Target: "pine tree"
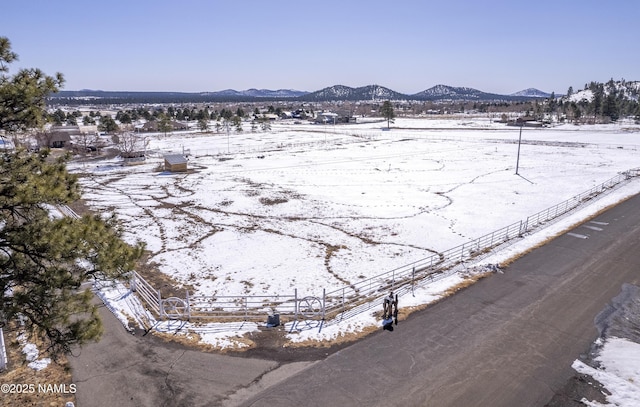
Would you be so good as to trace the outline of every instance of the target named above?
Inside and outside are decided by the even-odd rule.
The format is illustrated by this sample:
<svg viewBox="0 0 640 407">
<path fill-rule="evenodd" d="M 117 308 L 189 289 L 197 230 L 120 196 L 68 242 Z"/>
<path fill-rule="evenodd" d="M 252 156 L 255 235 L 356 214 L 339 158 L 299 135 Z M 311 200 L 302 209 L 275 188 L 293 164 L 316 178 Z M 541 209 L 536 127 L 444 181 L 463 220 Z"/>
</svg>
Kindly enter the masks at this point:
<svg viewBox="0 0 640 407">
<path fill-rule="evenodd" d="M 569 87 L 567 91 L 567 95 L 565 96 L 569 97 L 573 95 L 574 91 L 572 86 L 569 86 Z"/>
<path fill-rule="evenodd" d="M 173 130 L 173 126 L 170 119 L 166 114 L 162 113 L 158 116 L 157 129 L 164 134 L 166 138 L 167 133 Z"/>
<path fill-rule="evenodd" d="M 383 103 L 383 104 L 380 110 L 381 115 L 387 120 L 387 128 L 390 128 L 390 124 L 393 120 L 395 118 L 395 114 L 394 109 L 392 103 L 388 100 Z"/>
<path fill-rule="evenodd" d="M 619 110 L 618 104 L 616 100 L 616 95 L 613 91 L 603 100 L 602 111 L 602 115 L 609 118 L 613 121 L 617 121 L 620 115 Z"/>
<path fill-rule="evenodd" d="M 69 351 L 74 344 L 81 344 L 99 337 L 102 330 L 96 306 L 91 303 L 92 295 L 88 289 L 82 290 L 80 285 L 96 277 L 112 279 L 121 277 L 132 269 L 143 250 L 141 243 L 135 246 L 127 245 L 121 238 L 122 231 L 114 218 L 103 219 L 98 216 L 86 215 L 79 218 L 53 215 L 53 208 L 75 202 L 80 196 L 77 178 L 67 172 L 64 156 L 53 160 L 47 151 L 32 154 L 20 148 L 0 154 L 0 322 L 22 315 L 27 327 L 40 333 L 49 340 L 49 348 L 55 354 Z M 62 75 L 53 80 L 36 70 L 26 70 L 11 78 L 3 76 L 0 85 L 0 121 L 3 130 L 16 128 L 27 129 L 36 126 L 44 120 L 44 105 L 40 102 L 62 82 Z M 0 38 L 0 66 L 11 62 L 10 44 L 6 38 Z M 24 107 L 28 113 L 7 108 L 16 105 Z"/>
</svg>

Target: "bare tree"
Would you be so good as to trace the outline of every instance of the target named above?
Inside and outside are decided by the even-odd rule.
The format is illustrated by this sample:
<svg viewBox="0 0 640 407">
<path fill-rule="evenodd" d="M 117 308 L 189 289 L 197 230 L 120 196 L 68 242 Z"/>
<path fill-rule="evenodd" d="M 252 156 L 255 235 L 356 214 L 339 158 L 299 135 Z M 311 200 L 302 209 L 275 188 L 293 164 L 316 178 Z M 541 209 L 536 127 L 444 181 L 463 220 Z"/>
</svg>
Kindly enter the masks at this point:
<svg viewBox="0 0 640 407">
<path fill-rule="evenodd" d="M 144 154 L 149 143 L 148 138 L 142 137 L 138 134 L 130 132 L 126 132 L 119 135 L 114 135 L 112 140 L 120 152 L 122 157 L 129 158 L 138 157 L 141 153 Z"/>
</svg>

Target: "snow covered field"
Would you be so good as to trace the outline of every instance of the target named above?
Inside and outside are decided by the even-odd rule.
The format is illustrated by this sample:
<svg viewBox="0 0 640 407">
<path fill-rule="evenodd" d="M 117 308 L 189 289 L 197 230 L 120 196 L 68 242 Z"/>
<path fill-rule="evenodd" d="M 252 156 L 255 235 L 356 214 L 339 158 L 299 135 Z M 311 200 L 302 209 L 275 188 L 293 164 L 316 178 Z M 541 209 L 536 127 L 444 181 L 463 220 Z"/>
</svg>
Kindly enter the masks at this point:
<svg viewBox="0 0 640 407">
<path fill-rule="evenodd" d="M 85 199 L 94 210 L 117 214 L 127 227 L 127 239 L 145 241 L 159 270 L 200 295 L 285 295 L 297 288 L 301 296 L 321 294 L 322 289 L 332 290 L 446 250 L 536 213 L 593 187 L 626 170 L 639 166 L 640 130 L 632 124 L 593 127 L 566 125 L 550 129 L 523 129 L 519 176 L 515 174 L 518 129 L 484 119 L 455 120 L 399 119 L 391 131 L 381 131 L 382 122 L 340 126 L 273 124 L 271 132 L 232 134 L 150 136 L 150 149 L 158 151 L 191 152 L 188 174 L 161 172 L 162 155 L 139 166 L 122 167 L 118 160 L 80 165 L 75 170 L 90 175 L 81 179 Z"/>
<path fill-rule="evenodd" d="M 161 153 L 139 166 L 123 167 L 119 160 L 70 164 L 71 170 L 86 175 L 81 181 L 88 206 L 105 214 L 116 213 L 126 226 L 126 239 L 145 241 L 159 270 L 199 295 L 287 295 L 297 288 L 303 296 L 338 288 L 453 247 L 517 221 L 589 189 L 629 169 L 639 167 L 640 127 L 630 122 L 593 126 L 564 125 L 539 129 L 523 128 L 518 176 L 515 172 L 519 130 L 484 118 L 461 118 L 454 120 L 420 119 L 397 119 L 392 131 L 382 131 L 383 122 L 338 126 L 274 123 L 271 131 L 252 133 L 247 126 L 242 134 L 149 135 L 150 149 L 160 152 L 190 152 L 188 173 L 163 173 Z M 635 180 L 586 207 L 482 260 L 496 264 L 522 252 L 603 208 L 640 191 L 640 181 Z M 258 328 L 255 324 L 180 324 L 157 321 L 156 330 L 174 331 L 178 327 L 219 348 L 243 345 L 232 338 Z M 373 313 L 364 313 L 336 325 L 290 333 L 290 341 L 329 340 L 379 324 Z M 123 321 L 140 312 L 138 303 L 121 287 L 100 290 L 99 295 Z M 457 274 L 416 291 L 415 297 L 401 299 L 403 306 L 429 303 L 466 278 Z M 606 386 L 633 403 L 640 402 L 639 373 L 617 366 L 624 374 L 625 386 L 614 380 Z M 612 360 L 627 360 L 631 353 L 637 358 L 638 348 L 613 338 L 606 341 L 603 366 L 614 366 Z M 576 371 L 594 369 L 575 363 Z"/>
</svg>

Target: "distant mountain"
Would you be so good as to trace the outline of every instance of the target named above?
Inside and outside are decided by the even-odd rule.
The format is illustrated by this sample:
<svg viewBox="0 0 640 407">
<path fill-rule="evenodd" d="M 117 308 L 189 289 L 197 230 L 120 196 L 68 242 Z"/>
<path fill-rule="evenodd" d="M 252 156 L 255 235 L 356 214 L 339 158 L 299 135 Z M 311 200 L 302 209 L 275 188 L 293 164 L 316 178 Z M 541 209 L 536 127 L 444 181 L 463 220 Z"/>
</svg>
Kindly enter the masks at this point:
<svg viewBox="0 0 640 407">
<path fill-rule="evenodd" d="M 529 88 L 527 89 L 513 93 L 509 96 L 521 97 L 542 98 L 548 98 L 552 95 L 544 92 L 534 88 Z"/>
<path fill-rule="evenodd" d="M 230 89 L 214 92 L 205 92 L 200 94 L 215 97 L 242 97 L 265 98 L 272 98 L 276 99 L 283 98 L 294 98 L 308 94 L 310 92 L 287 89 L 272 90 L 251 88 L 243 91 L 238 91 Z"/>
<path fill-rule="evenodd" d="M 502 95 L 483 92 L 476 89 L 465 87 L 454 87 L 441 84 L 412 95 L 403 94 L 379 85 L 371 85 L 355 88 L 342 85 L 331 86 L 314 92 L 310 92 L 287 89 L 272 90 L 264 89 L 250 89 L 239 91 L 232 89 L 210 92 L 187 93 L 183 92 L 142 92 L 85 90 L 75 91 L 62 91 L 51 96 L 49 102 L 55 104 L 77 104 L 90 102 L 96 104 L 174 103 L 242 102 L 275 101 L 282 100 L 319 102 L 324 101 L 358 101 L 407 100 L 443 102 L 457 101 L 480 101 L 484 102 L 495 101 L 522 101 L 537 98 L 545 98 L 551 95 L 532 88 L 510 95 Z"/>
<path fill-rule="evenodd" d="M 440 84 L 411 96 L 411 99 L 418 100 L 441 101 L 506 101 L 527 99 L 529 97 L 523 96 L 518 96 L 502 95 L 483 92 L 476 89 L 465 87 L 454 87 Z"/>
<path fill-rule="evenodd" d="M 300 98 L 309 101 L 333 101 L 340 100 L 355 101 L 378 100 L 403 100 L 408 99 L 408 96 L 378 85 L 370 85 L 357 88 L 353 88 L 342 85 L 335 85 L 315 92 L 309 93 Z"/>
<path fill-rule="evenodd" d="M 218 102 L 232 102 L 268 100 L 294 99 L 305 95 L 309 92 L 285 89 L 274 90 L 260 89 L 250 89 L 243 91 L 228 89 L 220 91 L 191 93 L 185 92 L 146 92 L 89 90 L 85 89 L 78 91 L 61 91 L 50 96 L 50 102 L 78 104 L 83 101 L 90 101 L 97 104 L 102 103 L 124 104 L 131 103 L 195 103 Z"/>
<path fill-rule="evenodd" d="M 266 89 L 252 89 L 254 88 L 243 91 L 244 95 L 262 98 L 293 98 L 305 95 L 310 92 L 287 89 L 270 90 Z"/>
</svg>

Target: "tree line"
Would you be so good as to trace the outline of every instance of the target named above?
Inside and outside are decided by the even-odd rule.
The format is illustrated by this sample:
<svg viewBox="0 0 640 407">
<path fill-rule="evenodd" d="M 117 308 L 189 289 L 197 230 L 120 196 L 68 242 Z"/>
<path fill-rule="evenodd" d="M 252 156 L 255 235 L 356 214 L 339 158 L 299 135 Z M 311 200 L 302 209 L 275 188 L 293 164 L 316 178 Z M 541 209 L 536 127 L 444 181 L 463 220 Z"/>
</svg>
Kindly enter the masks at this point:
<svg viewBox="0 0 640 407">
<path fill-rule="evenodd" d="M 572 120 L 579 120 L 585 118 L 590 118 L 597 122 L 610 121 L 616 121 L 622 117 L 635 117 L 636 120 L 640 120 L 640 110 L 639 97 L 640 89 L 638 82 L 616 81 L 611 79 L 606 83 L 591 82 L 585 85 L 583 90 L 592 92 L 591 98 L 584 98 L 577 100 L 573 97 L 575 93 L 572 87 L 568 89 L 567 94 L 558 100 L 553 95 L 547 102 L 547 111 L 556 112 L 560 111 Z"/>
</svg>

